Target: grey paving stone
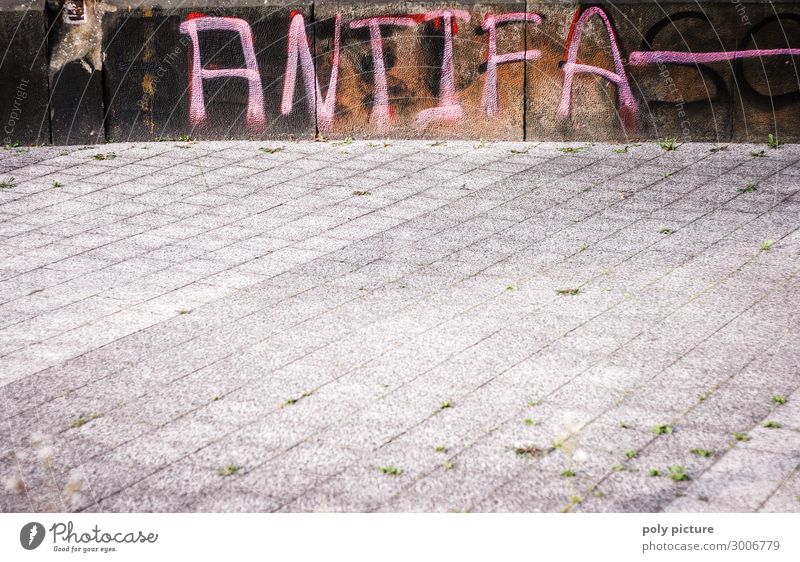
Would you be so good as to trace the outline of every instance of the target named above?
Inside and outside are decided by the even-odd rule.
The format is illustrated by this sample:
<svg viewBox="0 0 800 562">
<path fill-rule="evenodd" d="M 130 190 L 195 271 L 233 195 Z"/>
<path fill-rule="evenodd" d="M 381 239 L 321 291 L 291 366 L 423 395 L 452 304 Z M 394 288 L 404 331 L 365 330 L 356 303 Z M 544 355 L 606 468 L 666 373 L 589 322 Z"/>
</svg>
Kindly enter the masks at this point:
<svg viewBox="0 0 800 562">
<path fill-rule="evenodd" d="M 526 143 L 527 154 L 511 154 L 521 143 L 354 142 L 345 148 L 334 143 L 297 143 L 275 156 L 259 153 L 260 142 L 203 142 L 181 151 L 171 143 L 115 145 L 119 158 L 96 163 L 80 150 L 63 156 L 43 146 L 23 155 L 3 154 L 2 169 L 21 180 L 1 201 L 0 396 L 7 431 L 0 440 L 0 476 L 14 489 L 0 496 L 2 510 L 127 511 L 796 511 L 800 403 L 798 277 L 797 146 L 772 151 L 768 162 L 752 162 L 747 145 L 712 154 L 706 145 L 685 145 L 670 155 L 649 144 L 620 155 L 599 144 L 584 154 L 562 154 L 558 143 Z M 677 482 L 648 473 L 684 465 L 691 480 Z M 674 433 L 656 436 L 651 428 L 669 423 Z M 736 191 L 748 182 L 759 183 L 754 192 Z M 45 435 L 46 445 L 31 443 L 31 434 Z M 782 428 L 763 428 L 764 420 L 779 422 Z"/>
</svg>

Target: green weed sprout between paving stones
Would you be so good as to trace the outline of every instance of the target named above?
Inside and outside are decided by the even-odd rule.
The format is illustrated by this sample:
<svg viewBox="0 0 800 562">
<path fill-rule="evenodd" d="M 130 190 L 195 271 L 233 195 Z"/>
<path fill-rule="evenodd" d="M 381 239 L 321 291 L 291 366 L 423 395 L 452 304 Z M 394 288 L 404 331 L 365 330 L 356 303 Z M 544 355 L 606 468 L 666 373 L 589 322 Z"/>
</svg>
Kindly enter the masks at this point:
<svg viewBox="0 0 800 562">
<path fill-rule="evenodd" d="M 216 474 L 221 477 L 225 477 L 232 476 L 238 473 L 242 469 L 238 466 L 233 464 L 229 464 L 216 470 Z"/>
<path fill-rule="evenodd" d="M 435 451 L 439 453 L 446 453 L 448 452 L 448 448 L 444 445 L 438 445 L 435 447 Z"/>
<path fill-rule="evenodd" d="M 636 450 L 629 450 L 625 452 L 625 454 L 626 458 L 631 459 L 635 459 L 638 455 L 638 451 Z"/>
<path fill-rule="evenodd" d="M 769 251 L 772 247 L 774 243 L 774 241 L 770 239 L 763 241 L 760 247 L 761 251 Z"/>
<path fill-rule="evenodd" d="M 783 147 L 783 142 L 779 140 L 777 136 L 772 133 L 768 134 L 767 143 L 768 147 L 772 149 L 777 149 Z"/>
<path fill-rule="evenodd" d="M 693 448 L 688 451 L 692 454 L 702 457 L 706 458 L 710 457 L 714 455 L 714 451 L 712 450 L 701 448 Z"/>
<path fill-rule="evenodd" d="M 97 414 L 94 414 L 87 416 L 80 414 L 72 421 L 70 427 L 73 428 L 78 428 L 82 426 L 99 417 L 101 417 Z"/>
<path fill-rule="evenodd" d="M 574 296 L 579 294 L 581 289 L 577 288 L 573 288 L 575 289 L 558 289 L 557 288 L 556 293 L 561 296 Z"/>
<path fill-rule="evenodd" d="M 517 290 L 516 286 L 512 284 L 513 285 L 508 285 L 505 290 L 511 292 L 515 291 Z"/>
<path fill-rule="evenodd" d="M 566 513 L 571 511 L 573 507 L 583 502 L 581 496 L 576 495 L 572 495 L 569 499 L 569 503 L 560 509 L 561 513 Z"/>
<path fill-rule="evenodd" d="M 686 471 L 685 467 L 681 465 L 672 465 L 668 466 L 669 474 L 670 478 L 674 481 L 686 481 L 690 480 L 690 478 Z"/>
<path fill-rule="evenodd" d="M 661 471 L 657 469 L 653 468 L 652 468 L 648 470 L 648 476 L 653 477 L 657 477 L 661 476 Z"/>
<path fill-rule="evenodd" d="M 115 153 L 111 152 L 107 153 L 99 153 L 89 157 L 99 161 L 109 160 L 114 160 L 117 156 Z"/>
<path fill-rule="evenodd" d="M 712 153 L 717 153 L 723 151 L 727 151 L 728 149 L 728 145 L 720 145 L 718 146 L 712 147 L 712 148 L 708 150 Z"/>
<path fill-rule="evenodd" d="M 751 437 L 746 433 L 739 432 L 735 432 L 734 431 L 733 436 L 735 440 L 741 442 L 745 442 L 750 441 Z"/>
<path fill-rule="evenodd" d="M 395 466 L 391 465 L 387 466 L 378 467 L 381 473 L 393 476 L 397 476 L 401 475 L 403 471 Z"/>
<path fill-rule="evenodd" d="M 780 405 L 785 405 L 788 401 L 788 400 L 785 396 L 781 395 L 773 395 L 772 400 L 775 404 Z"/>
<path fill-rule="evenodd" d="M 671 228 L 663 228 L 658 232 L 661 234 L 666 235 L 670 235 L 674 233 L 675 231 Z"/>
<path fill-rule="evenodd" d="M 429 146 L 432 147 L 437 147 L 444 146 L 447 144 L 446 141 L 435 141 L 437 142 L 430 143 Z"/>
<path fill-rule="evenodd" d="M 677 139 L 675 138 L 665 138 L 658 141 L 658 146 L 662 149 L 666 151 L 672 151 L 677 150 L 678 146 Z"/>
<path fill-rule="evenodd" d="M 758 188 L 757 184 L 750 182 L 745 187 L 741 187 L 737 189 L 738 193 L 747 193 L 754 192 L 758 190 Z"/>
<path fill-rule="evenodd" d="M 191 310 L 185 309 L 180 309 L 177 311 L 179 315 L 185 315 L 191 313 Z"/>
<path fill-rule="evenodd" d="M 301 400 L 305 398 L 309 397 L 314 393 L 312 392 L 304 392 L 300 397 L 287 399 L 285 403 L 281 406 L 292 406 L 296 404 Z"/>
<path fill-rule="evenodd" d="M 8 179 L 0 181 L 0 189 L 10 189 L 14 187 L 15 185 L 15 178 L 13 177 L 8 178 Z"/>
<path fill-rule="evenodd" d="M 526 154 L 528 153 L 530 149 L 528 148 L 524 149 L 511 149 L 511 153 L 514 154 Z"/>
<path fill-rule="evenodd" d="M 352 192 L 353 197 L 354 196 L 367 196 L 371 195 L 371 191 L 361 190 L 357 190 Z"/>
<path fill-rule="evenodd" d="M 563 153 L 568 154 L 582 153 L 587 151 L 591 148 L 587 144 L 586 146 L 572 147 L 561 147 L 557 149 L 559 151 Z"/>
<path fill-rule="evenodd" d="M 620 428 L 625 429 L 631 429 L 631 425 L 624 421 L 620 421 L 618 425 L 619 425 Z"/>
<path fill-rule="evenodd" d="M 782 424 L 776 421 L 775 421 L 769 420 L 771 421 L 765 421 L 762 425 L 762 427 L 770 429 L 777 429 L 782 428 Z"/>
<path fill-rule="evenodd" d="M 766 151 L 762 150 L 758 150 L 760 151 L 753 151 L 751 152 L 751 156 L 755 158 L 763 157 L 767 157 Z"/>
<path fill-rule="evenodd" d="M 452 401 L 448 400 L 445 401 L 444 401 L 440 404 L 440 408 L 441 410 L 448 409 L 453 407 L 453 405 Z"/>
<path fill-rule="evenodd" d="M 353 138 L 348 136 L 347 138 L 331 143 L 335 146 L 349 145 L 353 143 Z"/>
<path fill-rule="evenodd" d="M 565 478 L 571 478 L 576 476 L 576 472 L 572 469 L 567 469 L 561 472 L 561 476 Z"/>
<path fill-rule="evenodd" d="M 54 188 L 58 188 L 63 187 L 63 183 L 62 183 L 59 181 L 53 181 L 52 183 L 52 187 Z"/>
<path fill-rule="evenodd" d="M 452 470 L 455 466 L 453 462 L 451 461 L 445 461 L 442 466 L 444 470 Z"/>
<path fill-rule="evenodd" d="M 525 425 L 532 426 L 537 425 L 538 422 L 532 418 L 529 417 L 524 419 L 523 422 Z"/>
<path fill-rule="evenodd" d="M 660 424 L 655 426 L 650 430 L 657 435 L 669 435 L 673 433 L 673 427 L 668 424 Z"/>
<path fill-rule="evenodd" d="M 280 146 L 278 147 L 262 147 L 259 149 L 260 151 L 268 154 L 272 154 L 280 152 L 285 150 L 285 146 Z"/>
</svg>

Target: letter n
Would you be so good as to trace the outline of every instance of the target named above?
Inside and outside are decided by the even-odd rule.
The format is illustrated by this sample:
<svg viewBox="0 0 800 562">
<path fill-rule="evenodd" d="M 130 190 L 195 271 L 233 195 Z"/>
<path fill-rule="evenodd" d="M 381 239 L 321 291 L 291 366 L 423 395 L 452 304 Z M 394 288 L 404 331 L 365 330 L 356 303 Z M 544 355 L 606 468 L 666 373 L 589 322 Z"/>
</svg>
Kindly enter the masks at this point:
<svg viewBox="0 0 800 562">
<path fill-rule="evenodd" d="M 607 15 L 600 7 L 594 6 L 582 12 L 573 24 L 569 36 L 567 50 L 567 60 L 562 67 L 564 74 L 564 83 L 558 111 L 559 118 L 566 119 L 571 111 L 571 101 L 573 80 L 576 73 L 589 73 L 598 75 L 612 82 L 617 85 L 620 117 L 623 124 L 626 128 L 635 129 L 637 104 L 633 96 L 617 43 L 615 31 Z M 615 69 L 614 73 L 599 67 L 578 63 L 577 56 L 585 26 L 588 20 L 595 15 L 599 16 L 603 21 L 609 38 Z"/>
<path fill-rule="evenodd" d="M 207 118 L 203 88 L 203 80 L 209 79 L 237 77 L 248 80 L 249 86 L 247 120 L 251 127 L 264 126 L 265 120 L 262 84 L 254 50 L 252 32 L 248 23 L 243 19 L 224 17 L 207 17 L 203 16 L 182 22 L 180 26 L 181 33 L 189 35 L 193 46 L 190 82 L 190 121 L 194 124 L 205 122 Z M 218 30 L 235 32 L 239 35 L 245 62 L 245 68 L 206 69 L 202 67 L 198 31 L 218 31 Z"/>
<path fill-rule="evenodd" d="M 300 14 L 295 14 L 291 20 L 288 37 L 288 55 L 281 106 L 281 114 L 286 115 L 291 114 L 299 59 L 305 85 L 309 107 L 312 115 L 316 114 L 318 126 L 320 130 L 328 131 L 332 129 L 334 117 L 339 65 L 341 15 L 337 14 L 335 21 L 334 41 L 330 76 L 327 94 L 323 98 L 317 77 L 305 29 L 304 17 Z M 310 97 L 313 90 L 314 98 Z"/>
</svg>

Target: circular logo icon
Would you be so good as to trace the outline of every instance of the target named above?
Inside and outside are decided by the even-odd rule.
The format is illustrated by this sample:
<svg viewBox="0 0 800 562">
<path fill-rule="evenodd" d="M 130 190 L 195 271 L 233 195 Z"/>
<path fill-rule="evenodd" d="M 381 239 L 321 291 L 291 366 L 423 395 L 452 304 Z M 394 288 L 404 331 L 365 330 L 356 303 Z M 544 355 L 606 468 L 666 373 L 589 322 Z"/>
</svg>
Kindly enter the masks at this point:
<svg viewBox="0 0 800 562">
<path fill-rule="evenodd" d="M 33 550 L 40 546 L 45 537 L 45 528 L 41 523 L 35 522 L 30 522 L 22 527 L 20 534 L 20 542 L 23 548 L 27 550 Z"/>
</svg>

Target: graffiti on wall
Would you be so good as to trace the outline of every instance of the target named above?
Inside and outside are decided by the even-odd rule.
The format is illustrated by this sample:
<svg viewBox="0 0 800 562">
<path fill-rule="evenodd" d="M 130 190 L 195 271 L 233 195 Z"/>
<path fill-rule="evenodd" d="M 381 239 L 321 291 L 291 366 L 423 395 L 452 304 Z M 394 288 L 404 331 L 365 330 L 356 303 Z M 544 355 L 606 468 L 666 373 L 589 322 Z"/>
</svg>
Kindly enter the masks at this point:
<svg viewBox="0 0 800 562">
<path fill-rule="evenodd" d="M 573 6 L 551 3 L 334 3 L 279 5 L 266 8 L 228 6 L 190 10 L 100 10 L 97 3 L 86 4 L 85 23 L 64 27 L 86 29 L 100 13 L 103 58 L 99 61 L 95 42 L 91 50 L 54 47 L 57 62 L 79 58 L 102 75 L 103 120 L 108 138 L 142 139 L 189 134 L 200 138 L 308 136 L 318 132 L 338 136 L 609 140 L 674 136 L 689 140 L 742 140 L 781 128 L 785 140 L 800 139 L 800 14 L 791 13 L 791 4 L 771 5 L 741 2 L 712 4 L 699 11 L 694 4 L 633 3 Z"/>
<path fill-rule="evenodd" d="M 479 18 L 464 9 L 448 8 L 417 13 L 372 15 L 343 22 L 342 13 L 335 13 L 324 64 L 320 64 L 313 50 L 316 37 L 309 37 L 309 24 L 302 12 L 289 13 L 285 44 L 272 46 L 286 60 L 278 109 L 281 115 L 288 116 L 295 111 L 307 111 L 322 132 L 337 131 L 337 102 L 342 54 L 342 29 L 368 32 L 368 53 L 359 46 L 361 57 L 369 60 L 369 68 L 361 69 L 362 77 L 369 77 L 368 120 L 361 128 L 375 134 L 391 134 L 393 127 L 404 119 L 421 131 L 435 125 L 456 127 L 477 109 L 485 119 L 498 118 L 504 111 L 501 92 L 507 83 L 499 75 L 499 68 L 527 62 L 534 67 L 543 60 L 543 48 L 553 49 L 553 38 L 545 45 L 536 45 L 536 30 L 547 16 L 538 12 L 482 13 Z M 601 6 L 589 6 L 574 10 L 556 67 L 558 77 L 549 69 L 549 87 L 557 92 L 557 104 L 550 108 L 553 120 L 562 123 L 569 122 L 575 108 L 586 101 L 597 102 L 576 94 L 576 83 L 584 76 L 596 77 L 605 91 L 612 88 L 605 110 L 614 112 L 624 132 L 635 134 L 641 126 L 642 101 L 631 73 L 648 66 L 668 77 L 669 67 L 678 65 L 699 68 L 718 63 L 734 63 L 749 59 L 783 58 L 787 60 L 800 55 L 800 47 L 712 49 L 702 51 L 643 48 L 625 52 L 612 16 Z M 248 91 L 246 107 L 247 124 L 255 131 L 263 130 L 270 123 L 263 100 L 264 86 L 256 55 L 257 50 L 250 25 L 242 18 L 192 15 L 180 24 L 180 31 L 191 39 L 189 94 L 189 118 L 194 127 L 202 127 L 208 116 L 204 95 L 205 81 L 223 78 L 246 80 Z M 387 55 L 386 45 L 399 29 L 424 31 L 416 40 L 419 46 L 430 36 L 439 43 L 439 51 L 436 56 L 438 84 L 423 93 L 413 92 L 414 97 L 425 98 L 430 106 L 417 109 L 409 115 L 408 93 L 393 86 L 387 65 L 397 68 L 396 53 Z M 240 67 L 204 69 L 201 35 L 212 30 L 236 34 L 243 63 Z M 480 62 L 480 100 L 467 112 L 461 97 L 475 98 L 470 88 L 460 89 L 457 65 L 460 57 L 475 57 L 474 40 L 455 41 L 457 33 L 471 25 L 483 46 Z M 524 37 L 521 50 L 502 51 L 498 45 L 498 35 L 503 31 L 508 39 L 511 26 L 517 26 L 517 37 Z M 586 60 L 587 42 L 590 48 L 600 46 L 609 64 L 605 65 Z M 431 68 L 421 64 L 404 67 L 403 74 Z M 394 103 L 397 99 L 403 107 L 401 120 Z M 469 48 L 462 53 L 458 47 L 467 43 Z M 305 107 L 298 108 L 295 102 L 299 99 Z M 320 71 L 323 66 L 328 69 L 327 76 Z M 434 34 L 427 30 L 432 23 Z"/>
</svg>

